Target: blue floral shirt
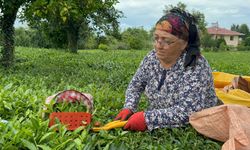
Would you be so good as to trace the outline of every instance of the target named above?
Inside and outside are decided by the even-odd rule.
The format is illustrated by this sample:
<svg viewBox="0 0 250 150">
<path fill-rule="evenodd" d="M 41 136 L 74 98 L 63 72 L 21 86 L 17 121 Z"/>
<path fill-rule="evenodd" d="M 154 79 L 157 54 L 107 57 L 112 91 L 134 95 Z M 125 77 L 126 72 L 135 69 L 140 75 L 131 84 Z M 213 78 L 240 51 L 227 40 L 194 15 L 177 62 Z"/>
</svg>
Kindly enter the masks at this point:
<svg viewBox="0 0 250 150">
<path fill-rule="evenodd" d="M 212 75 L 211 69 L 208 63 L 204 57 L 200 56 L 197 60 L 195 66 L 191 67 L 184 68 L 184 60 L 186 53 L 183 53 L 178 59 L 175 65 L 168 69 L 164 69 L 156 56 L 155 49 L 147 55 L 141 63 L 136 73 L 130 83 L 126 92 L 126 99 L 125 103 L 124 108 L 128 108 L 135 112 L 137 108 L 142 92 L 144 92 L 148 100 L 149 105 L 147 109 L 144 114 L 147 126 L 150 131 L 157 128 L 172 127 L 178 127 L 188 123 L 189 116 L 191 113 L 199 111 L 205 108 L 211 107 L 217 104 L 217 98 L 215 94 Z"/>
</svg>

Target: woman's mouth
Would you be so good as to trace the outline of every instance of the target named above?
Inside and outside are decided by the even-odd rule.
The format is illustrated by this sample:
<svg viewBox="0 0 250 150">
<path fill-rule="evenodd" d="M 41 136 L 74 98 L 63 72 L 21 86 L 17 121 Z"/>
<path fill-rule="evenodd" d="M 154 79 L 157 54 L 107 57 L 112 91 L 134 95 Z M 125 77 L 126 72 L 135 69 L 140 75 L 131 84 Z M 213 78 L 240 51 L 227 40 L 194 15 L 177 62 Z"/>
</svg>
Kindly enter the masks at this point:
<svg viewBox="0 0 250 150">
<path fill-rule="evenodd" d="M 155 52 L 158 52 L 156 53 L 162 55 L 166 52 L 164 50 L 160 49 L 159 49 Z"/>
</svg>

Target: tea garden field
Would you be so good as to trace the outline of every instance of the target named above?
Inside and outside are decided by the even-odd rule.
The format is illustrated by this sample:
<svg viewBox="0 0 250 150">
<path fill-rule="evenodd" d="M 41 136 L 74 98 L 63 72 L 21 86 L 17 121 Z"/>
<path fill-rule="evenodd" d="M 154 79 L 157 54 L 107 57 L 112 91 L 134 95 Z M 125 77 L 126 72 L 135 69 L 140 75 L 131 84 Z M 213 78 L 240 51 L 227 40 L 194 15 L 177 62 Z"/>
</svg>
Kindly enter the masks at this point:
<svg viewBox="0 0 250 150">
<path fill-rule="evenodd" d="M 190 125 L 181 128 L 167 129 L 158 129 L 151 132 L 136 132 L 124 131 L 120 128 L 115 129 L 108 131 L 102 131 L 97 133 L 91 131 L 93 124 L 84 129 L 80 129 L 73 131 L 67 131 L 65 127 L 58 124 L 51 128 L 48 128 L 49 119 L 46 117 L 42 119 L 43 107 L 46 98 L 51 95 L 63 90 L 70 89 L 74 89 L 83 92 L 90 93 L 94 98 L 94 109 L 92 123 L 98 121 L 104 124 L 110 122 L 124 105 L 124 94 L 127 87 L 141 60 L 149 51 L 115 51 L 87 50 L 80 50 L 78 54 L 73 54 L 58 50 L 17 47 L 16 50 L 16 65 L 8 70 L 0 67 L 0 148 L 12 150 L 19 149 L 45 149 L 43 150 L 58 149 L 126 149 L 185 150 L 209 150 L 220 149 L 223 143 L 206 138 L 195 131 Z M 208 52 L 203 54 L 208 60 L 213 70 L 244 75 L 250 75 L 250 51 L 246 52 Z M 138 110 L 142 110 L 148 105 L 144 96 L 143 96 Z M 53 130 L 57 127 L 58 131 Z"/>
</svg>

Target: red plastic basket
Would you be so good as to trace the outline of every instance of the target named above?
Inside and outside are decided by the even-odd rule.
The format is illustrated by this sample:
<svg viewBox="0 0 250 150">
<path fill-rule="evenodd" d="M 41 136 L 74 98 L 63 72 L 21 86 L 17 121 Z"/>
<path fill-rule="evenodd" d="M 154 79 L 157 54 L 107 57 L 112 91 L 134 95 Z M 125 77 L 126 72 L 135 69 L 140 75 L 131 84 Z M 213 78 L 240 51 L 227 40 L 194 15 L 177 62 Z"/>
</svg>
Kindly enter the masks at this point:
<svg viewBox="0 0 250 150">
<path fill-rule="evenodd" d="M 49 119 L 50 119 L 49 126 L 51 126 L 55 124 L 55 118 L 58 118 L 62 124 L 66 125 L 67 129 L 70 130 L 74 130 L 81 126 L 87 126 L 91 121 L 91 116 L 93 116 L 89 113 L 83 112 L 54 112 L 50 114 Z"/>
<path fill-rule="evenodd" d="M 56 122 L 55 123 L 55 118 L 58 118 L 60 122 L 61 123 L 67 126 L 67 130 L 74 130 L 81 126 L 88 126 L 86 125 L 90 124 L 92 115 L 90 113 L 86 112 L 52 112 L 49 116 L 49 121 L 50 119 L 49 126 L 49 127 L 53 126 Z M 82 93 L 75 90 L 68 90 L 61 92 L 50 98 L 56 98 L 56 103 L 65 102 L 73 102 L 71 103 L 77 102 L 81 102 L 85 104 L 87 108 L 87 109 L 91 111 L 93 108 L 93 103 L 92 98 L 89 98 L 89 96 L 86 96 L 85 93 Z"/>
</svg>

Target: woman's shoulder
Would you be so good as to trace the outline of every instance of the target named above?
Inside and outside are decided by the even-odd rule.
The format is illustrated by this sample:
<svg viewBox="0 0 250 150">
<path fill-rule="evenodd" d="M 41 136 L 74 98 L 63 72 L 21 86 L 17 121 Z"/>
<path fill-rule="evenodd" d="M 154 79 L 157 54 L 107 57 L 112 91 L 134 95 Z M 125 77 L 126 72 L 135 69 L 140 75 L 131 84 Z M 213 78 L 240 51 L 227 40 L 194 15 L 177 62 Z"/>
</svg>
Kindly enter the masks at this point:
<svg viewBox="0 0 250 150">
<path fill-rule="evenodd" d="M 200 55 L 196 60 L 196 62 L 195 66 L 189 66 L 189 67 L 185 69 L 185 72 L 188 74 L 193 74 L 200 75 L 209 73 L 211 70 L 210 66 L 208 62 L 204 56 Z"/>
<path fill-rule="evenodd" d="M 195 68 L 195 72 L 199 75 L 203 77 L 211 76 L 212 70 L 209 64 L 209 63 L 205 57 L 201 55 L 197 60 L 197 63 Z"/>
<path fill-rule="evenodd" d="M 199 66 L 203 68 L 210 68 L 210 66 L 206 58 L 202 55 L 200 55 L 197 60 L 197 66 Z"/>
<path fill-rule="evenodd" d="M 208 80 L 209 82 L 212 75 L 211 73 L 211 69 L 209 65 L 207 60 L 206 60 L 204 56 L 199 56 L 196 62 L 196 65 L 194 66 L 190 66 L 185 69 L 184 73 L 184 77 L 186 81 L 191 82 L 191 81 L 196 82 L 202 82 L 207 83 Z"/>
<path fill-rule="evenodd" d="M 146 57 L 151 58 L 156 58 L 156 52 L 153 48 L 153 50 L 149 51 L 146 56 Z"/>
<path fill-rule="evenodd" d="M 150 50 L 144 58 L 144 61 L 155 61 L 156 59 L 156 54 L 155 50 L 151 50 L 151 52 Z"/>
</svg>

